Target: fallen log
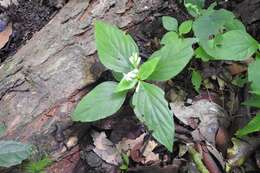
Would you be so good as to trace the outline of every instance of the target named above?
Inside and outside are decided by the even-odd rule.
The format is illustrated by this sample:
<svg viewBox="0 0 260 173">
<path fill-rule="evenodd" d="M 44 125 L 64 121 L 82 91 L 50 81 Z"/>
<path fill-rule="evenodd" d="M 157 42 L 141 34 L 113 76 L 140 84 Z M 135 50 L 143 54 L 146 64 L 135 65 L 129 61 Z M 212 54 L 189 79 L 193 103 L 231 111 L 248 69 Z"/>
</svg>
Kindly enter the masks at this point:
<svg viewBox="0 0 260 173">
<path fill-rule="evenodd" d="M 71 135 L 75 134 L 77 130 L 71 130 L 72 123 L 70 117 L 75 105 L 86 92 L 91 84 L 95 83 L 105 69 L 99 62 L 96 53 L 93 31 L 93 21 L 96 19 L 101 19 L 114 24 L 122 28 L 131 32 L 134 28 L 141 28 L 152 20 L 151 15 L 154 10 L 167 6 L 168 1 L 160 0 L 74 0 L 70 0 L 46 26 L 33 36 L 34 37 L 13 56 L 8 58 L 4 63 L 0 65 L 0 122 L 5 124 L 6 130 L 0 139 L 5 140 L 11 139 L 34 144 L 37 149 L 35 156 L 39 157 L 43 154 L 49 154 L 56 158 L 62 158 L 66 153 L 67 149 L 63 144 L 69 141 Z M 87 128 L 89 127 L 84 126 L 81 131 Z"/>
</svg>

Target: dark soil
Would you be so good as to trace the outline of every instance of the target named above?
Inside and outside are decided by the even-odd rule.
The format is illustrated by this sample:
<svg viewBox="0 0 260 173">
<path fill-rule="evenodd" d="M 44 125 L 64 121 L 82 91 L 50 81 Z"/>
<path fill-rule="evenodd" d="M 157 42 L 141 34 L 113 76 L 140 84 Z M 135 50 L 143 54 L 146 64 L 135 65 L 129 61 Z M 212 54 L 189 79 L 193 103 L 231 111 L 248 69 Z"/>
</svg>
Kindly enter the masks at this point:
<svg viewBox="0 0 260 173">
<path fill-rule="evenodd" d="M 0 63 L 4 61 L 7 57 L 15 53 L 19 47 L 25 44 L 27 40 L 31 39 L 34 33 L 38 31 L 45 25 L 46 25 L 58 9 L 54 6 L 56 5 L 45 0 L 41 3 L 40 0 L 19 0 L 19 4 L 18 6 L 12 5 L 6 9 L 2 7 L 0 7 L 0 14 L 3 14 L 4 17 L 8 18 L 9 22 L 12 22 L 13 26 L 13 32 L 12 37 L 8 44 L 2 49 L 0 51 Z"/>
</svg>

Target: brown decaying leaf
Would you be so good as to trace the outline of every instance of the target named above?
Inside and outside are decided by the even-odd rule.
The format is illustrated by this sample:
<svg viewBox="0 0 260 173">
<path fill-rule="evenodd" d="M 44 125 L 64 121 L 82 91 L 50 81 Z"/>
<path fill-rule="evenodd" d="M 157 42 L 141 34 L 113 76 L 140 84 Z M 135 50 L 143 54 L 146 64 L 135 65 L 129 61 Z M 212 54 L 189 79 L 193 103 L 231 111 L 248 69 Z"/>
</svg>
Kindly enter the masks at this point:
<svg viewBox="0 0 260 173">
<path fill-rule="evenodd" d="M 242 73 L 246 71 L 247 71 L 247 66 L 242 64 L 234 63 L 232 63 L 232 64 L 228 66 L 228 69 L 232 76 L 233 75 L 237 75 Z"/>
<path fill-rule="evenodd" d="M 0 49 L 2 49 L 6 44 L 9 40 L 10 37 L 12 33 L 12 23 L 9 23 L 5 29 L 4 31 L 0 32 Z"/>
<path fill-rule="evenodd" d="M 148 143 L 145 148 L 144 153 L 143 151 L 144 160 L 143 164 L 146 164 L 155 162 L 159 161 L 159 154 L 155 154 L 153 151 L 155 148 L 156 147 L 158 146 L 158 142 L 157 144 L 154 140 L 149 140 Z"/>
<path fill-rule="evenodd" d="M 215 137 L 219 127 L 221 126 L 226 129 L 229 125 L 230 121 L 230 119 L 224 109 L 215 103 L 207 99 L 201 99 L 203 100 L 194 101 L 194 103 L 190 106 L 186 106 L 185 107 L 184 102 L 180 102 L 178 101 L 170 103 L 171 108 L 175 116 L 182 122 L 186 125 L 197 128 L 192 133 L 193 139 L 196 140 L 201 141 L 205 140 L 209 142 L 214 145 L 215 145 Z M 190 120 L 195 120 L 198 119 L 199 123 L 197 127 L 196 126 L 196 122 Z"/>
<path fill-rule="evenodd" d="M 202 159 L 205 165 L 209 171 L 211 173 L 220 173 L 222 172 L 218 166 L 217 165 L 215 161 L 212 157 L 206 145 L 197 143 L 196 146 L 196 148 L 201 155 L 202 155 Z"/>
<path fill-rule="evenodd" d="M 220 126 L 216 135 L 216 145 L 218 149 L 222 152 L 224 156 L 226 155 L 226 151 L 228 147 L 229 141 L 230 143 L 230 138 L 229 134 L 225 128 L 221 127 Z"/>
<path fill-rule="evenodd" d="M 92 136 L 94 143 L 95 147 L 93 150 L 98 156 L 106 162 L 114 165 L 119 166 L 122 162 L 121 154 L 119 152 L 116 148 L 114 144 L 108 139 L 107 139 L 105 132 L 98 133 L 100 132 L 94 132 L 93 131 Z"/>
<path fill-rule="evenodd" d="M 138 137 L 135 139 L 131 139 L 123 138 L 117 145 L 116 143 L 116 148 L 121 152 L 127 153 L 131 151 L 137 144 L 142 143 L 143 143 L 144 138 L 146 134 L 144 133 L 142 134 Z"/>
<path fill-rule="evenodd" d="M 133 161 L 138 162 L 143 162 L 144 160 L 143 156 L 142 155 L 141 151 L 140 151 L 143 145 L 143 142 L 139 142 L 141 143 L 136 144 L 132 149 L 130 152 L 130 157 L 131 157 Z"/>
<path fill-rule="evenodd" d="M 227 155 L 228 159 L 226 166 L 226 171 L 229 172 L 232 168 L 236 167 L 240 167 L 249 156 L 260 146 L 260 140 L 259 136 L 257 137 L 245 137 L 242 139 L 232 138 L 233 147 L 228 149 L 228 153 L 227 151 L 228 157 Z"/>
<path fill-rule="evenodd" d="M 145 142 L 141 141 L 134 146 L 130 152 L 130 157 L 136 162 L 144 164 L 149 164 L 159 162 L 159 154 L 156 154 L 152 151 L 159 145 L 154 140 L 150 140 Z"/>
</svg>

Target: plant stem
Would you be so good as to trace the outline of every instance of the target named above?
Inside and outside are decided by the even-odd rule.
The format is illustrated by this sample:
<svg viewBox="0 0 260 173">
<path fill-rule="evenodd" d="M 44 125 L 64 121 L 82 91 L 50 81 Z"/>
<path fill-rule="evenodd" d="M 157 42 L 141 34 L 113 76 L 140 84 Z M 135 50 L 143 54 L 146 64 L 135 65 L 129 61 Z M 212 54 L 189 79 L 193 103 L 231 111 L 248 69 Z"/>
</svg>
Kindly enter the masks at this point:
<svg viewBox="0 0 260 173">
<path fill-rule="evenodd" d="M 195 150 L 193 146 L 189 145 L 188 146 L 188 151 L 193 161 L 196 165 L 197 168 L 199 172 L 204 173 L 209 173 L 208 169 L 207 169 L 202 161 L 202 157 L 200 153 Z"/>
</svg>

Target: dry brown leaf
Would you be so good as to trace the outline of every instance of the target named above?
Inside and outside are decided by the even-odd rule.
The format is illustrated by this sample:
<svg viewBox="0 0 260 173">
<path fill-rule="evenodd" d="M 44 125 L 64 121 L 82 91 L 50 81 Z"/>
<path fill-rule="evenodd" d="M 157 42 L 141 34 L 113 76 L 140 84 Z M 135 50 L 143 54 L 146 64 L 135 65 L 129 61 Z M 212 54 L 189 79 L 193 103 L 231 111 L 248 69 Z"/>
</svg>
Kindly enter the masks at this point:
<svg viewBox="0 0 260 173">
<path fill-rule="evenodd" d="M 154 141 L 155 140 L 151 140 L 144 142 L 143 141 L 145 134 L 144 134 L 137 138 L 137 140 L 133 143 L 131 143 L 131 147 L 130 156 L 135 162 L 138 162 L 144 164 L 152 163 L 160 161 L 159 160 L 159 154 L 155 154 L 153 151 L 158 145 L 159 144 Z M 135 145 L 132 145 L 133 144 Z"/>
<path fill-rule="evenodd" d="M 130 157 L 131 157 L 133 161 L 138 162 L 143 162 L 144 159 L 141 153 L 141 151 L 140 151 L 143 145 L 143 142 L 139 142 L 141 143 L 136 144 L 132 149 L 130 152 Z"/>
<path fill-rule="evenodd" d="M 216 158 L 223 169 L 224 169 L 225 163 L 223 155 L 212 145 L 209 143 L 208 142 L 206 146 L 209 151 L 215 158 L 215 160 Z"/>
<path fill-rule="evenodd" d="M 243 65 L 244 64 L 233 63 L 232 64 L 228 66 L 228 70 L 230 71 L 231 75 L 237 75 L 242 73 L 246 71 L 247 71 L 247 66 Z"/>
<path fill-rule="evenodd" d="M 150 140 L 146 146 L 146 147 L 143 153 L 144 159 L 143 164 L 145 164 L 153 162 L 159 161 L 159 154 L 155 154 L 153 151 L 155 148 L 156 147 L 158 146 L 158 142 L 157 144 L 154 140 Z"/>
<path fill-rule="evenodd" d="M 229 148 L 227 152 L 227 158 L 228 158 L 226 166 L 226 172 L 229 172 L 232 168 L 237 167 L 241 167 L 241 166 L 247 159 L 247 158 L 251 156 L 253 152 L 255 152 L 260 146 L 260 138 L 256 136 L 257 137 L 244 137 L 241 139 L 233 138 L 231 139 L 233 144 L 232 148 Z"/>
<path fill-rule="evenodd" d="M 117 147 L 118 151 L 126 153 L 132 150 L 134 147 L 135 146 L 139 143 L 142 143 L 146 134 L 144 133 L 142 134 L 138 137 L 135 139 L 130 139 L 124 138 L 117 144 L 116 145 L 116 149 Z"/>
<path fill-rule="evenodd" d="M 114 165 L 119 166 L 122 162 L 121 154 L 119 152 L 116 148 L 114 144 L 108 139 L 104 131 L 100 133 L 98 132 L 94 132 L 93 131 L 92 136 L 94 143 L 95 147 L 93 150 L 98 156 L 106 162 Z"/>
<path fill-rule="evenodd" d="M 230 119 L 224 109 L 215 103 L 207 99 L 200 99 L 202 100 L 194 101 L 194 103 L 190 106 L 185 106 L 183 101 L 169 103 L 175 116 L 182 122 L 186 125 L 194 125 L 189 123 L 193 119 L 199 119 L 199 124 L 197 128 L 192 133 L 194 140 L 206 140 L 212 144 L 215 145 L 215 137 L 219 127 L 221 126 L 225 128 L 229 126 L 230 120 Z"/>
<path fill-rule="evenodd" d="M 12 33 L 12 24 L 11 23 L 9 24 L 8 25 L 5 29 L 4 31 L 0 32 L 0 49 L 2 49 L 6 44 L 9 40 L 10 37 Z"/>
</svg>

